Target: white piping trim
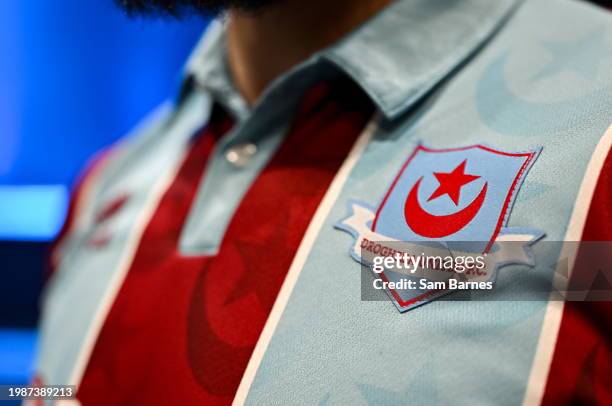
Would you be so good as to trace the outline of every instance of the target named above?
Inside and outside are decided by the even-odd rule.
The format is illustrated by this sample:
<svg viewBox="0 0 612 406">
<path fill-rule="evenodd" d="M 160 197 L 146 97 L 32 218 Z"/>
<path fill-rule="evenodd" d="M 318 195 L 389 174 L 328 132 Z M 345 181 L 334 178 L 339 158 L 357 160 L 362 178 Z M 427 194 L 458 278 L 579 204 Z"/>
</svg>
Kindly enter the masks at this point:
<svg viewBox="0 0 612 406">
<path fill-rule="evenodd" d="M 567 244 L 562 247 L 560 257 L 569 259 L 567 280 L 569 280 L 574 263 L 575 257 L 576 244 L 571 242 L 580 241 L 599 176 L 607 156 L 612 147 L 612 125 L 606 132 L 597 145 L 588 165 L 577 196 L 564 240 Z M 531 370 L 523 402 L 523 406 L 539 405 L 542 400 L 555 349 L 564 308 L 564 302 L 556 298 L 552 298 L 558 294 L 553 292 L 547 306 L 538 343 Z M 563 286 L 555 286 L 560 292 L 566 291 Z"/>
<path fill-rule="evenodd" d="M 380 119 L 380 115 L 376 114 L 359 137 L 335 177 L 315 213 L 295 256 L 284 281 L 250 359 L 232 404 L 234 406 L 243 405 L 246 399 L 258 369 L 262 361 L 269 344 L 288 302 L 294 287 L 320 231 L 331 210 L 338 198 L 342 189 L 352 170 L 364 151 L 377 129 Z"/>
</svg>

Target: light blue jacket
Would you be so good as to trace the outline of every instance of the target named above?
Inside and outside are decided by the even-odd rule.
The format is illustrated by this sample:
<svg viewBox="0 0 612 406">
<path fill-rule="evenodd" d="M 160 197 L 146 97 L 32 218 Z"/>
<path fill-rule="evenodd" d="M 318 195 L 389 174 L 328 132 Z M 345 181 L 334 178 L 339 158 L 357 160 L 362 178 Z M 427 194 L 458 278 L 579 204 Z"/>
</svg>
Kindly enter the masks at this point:
<svg viewBox="0 0 612 406">
<path fill-rule="evenodd" d="M 611 134 L 603 137 L 612 121 L 612 17 L 590 4 L 565 0 L 401 0 L 333 46 L 318 53 L 274 82 L 251 110 L 235 90 L 227 72 L 222 24 L 214 24 L 191 58 L 180 97 L 160 110 L 121 143 L 91 185 L 80 207 L 78 221 L 61 248 L 59 271 L 46 295 L 39 368 L 47 383 L 78 384 L 103 320 L 119 288 L 138 238 L 161 190 L 168 184 L 191 135 L 206 122 L 213 99 L 227 107 L 240 123 L 223 140 L 208 164 L 206 183 L 202 184 L 180 240 L 180 249 L 186 256 L 215 252 L 242 196 L 280 143 L 300 93 L 319 78 L 341 71 L 350 76 L 373 99 L 379 113 L 352 150 L 319 208 L 296 257 L 236 396 L 249 404 L 501 404 L 538 403 L 552 354 L 546 339 L 558 330 L 557 301 L 435 301 L 401 313 L 390 301 L 361 301 L 361 269 L 351 250 L 357 236 L 355 229 L 336 227 L 351 215 L 352 201 L 375 212 L 404 164 L 419 145 L 435 150 L 455 150 L 478 145 L 508 153 L 535 152 L 525 168 L 522 161 L 497 161 L 485 153 L 467 158 L 480 162 L 469 171 L 483 170 L 489 182 L 488 196 L 510 196 L 478 229 L 493 234 L 491 219 L 500 218 L 500 230 L 535 230 L 545 237 L 532 245 L 535 267 L 508 266 L 500 270 L 497 285 L 519 289 L 533 277 L 550 277 L 551 268 L 536 265 L 556 263 L 562 244 L 541 244 L 579 238 L 592 190 L 588 186 L 599 172 L 601 156 L 610 149 Z M 100 202 L 126 189 L 134 197 L 114 222 L 115 237 L 108 249 L 93 253 L 81 248 Z M 237 171 L 223 156 L 227 148 L 246 141 L 256 143 L 259 150 L 247 167 Z M 462 157 L 447 153 L 423 164 L 448 173 Z M 381 233 L 393 237 L 394 204 L 392 199 L 381 217 Z M 476 182 L 464 192 L 467 203 L 484 185 Z M 407 193 L 414 180 L 396 184 L 398 192 Z M 444 212 L 444 207 L 430 206 L 430 212 Z M 496 190 L 492 185 L 497 179 L 505 179 Z"/>
</svg>

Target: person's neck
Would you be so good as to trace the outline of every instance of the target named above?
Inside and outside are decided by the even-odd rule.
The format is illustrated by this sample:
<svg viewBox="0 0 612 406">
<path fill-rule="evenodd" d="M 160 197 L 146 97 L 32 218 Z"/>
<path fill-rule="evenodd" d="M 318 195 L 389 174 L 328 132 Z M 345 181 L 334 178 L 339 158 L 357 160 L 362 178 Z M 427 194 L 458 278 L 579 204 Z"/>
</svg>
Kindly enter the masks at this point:
<svg viewBox="0 0 612 406">
<path fill-rule="evenodd" d="M 285 0 L 253 13 L 247 13 L 236 11 L 230 11 L 227 29 L 227 41 L 229 65 L 235 85 L 249 105 L 253 105 L 270 82 L 280 75 L 318 51 L 330 45 L 360 25 L 387 5 L 392 0 L 312 0 L 308 1 L 298 0 Z"/>
</svg>

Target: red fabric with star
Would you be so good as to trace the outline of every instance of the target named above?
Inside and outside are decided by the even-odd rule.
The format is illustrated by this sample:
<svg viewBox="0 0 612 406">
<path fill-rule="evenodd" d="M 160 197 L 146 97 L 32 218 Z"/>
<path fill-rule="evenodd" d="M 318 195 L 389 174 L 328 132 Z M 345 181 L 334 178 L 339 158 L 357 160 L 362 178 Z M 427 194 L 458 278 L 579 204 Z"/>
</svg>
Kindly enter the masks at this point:
<svg viewBox="0 0 612 406">
<path fill-rule="evenodd" d="M 205 163 L 215 144 L 216 139 L 228 130 L 229 123 L 217 115 L 190 150 L 174 181 L 165 194 L 144 234 L 131 267 L 101 331 L 78 391 L 78 397 L 83 404 L 144 404 L 184 405 L 191 404 L 221 405 L 230 404 L 252 352 L 303 235 L 329 185 L 372 112 L 372 106 L 366 97 L 343 84 L 319 85 L 309 92 L 297 114 L 294 124 L 285 141 L 249 189 L 231 220 L 218 254 L 212 257 L 184 257 L 177 250 L 178 239 L 204 171 Z"/>
<path fill-rule="evenodd" d="M 542 404 L 547 405 L 612 405 L 612 302 L 600 301 L 571 301 L 565 303 L 559 332 Z M 590 205 L 581 241 L 601 241 L 612 242 L 612 212 L 609 205 L 612 200 L 612 153 L 609 153 L 598 179 L 594 195 Z M 590 259 L 582 257 L 583 253 L 579 252 L 574 273 L 582 271 L 593 271 L 588 266 Z M 612 260 L 612 253 L 601 252 L 598 247 L 596 255 L 607 255 Z M 610 267 L 605 270 L 610 280 Z"/>
</svg>

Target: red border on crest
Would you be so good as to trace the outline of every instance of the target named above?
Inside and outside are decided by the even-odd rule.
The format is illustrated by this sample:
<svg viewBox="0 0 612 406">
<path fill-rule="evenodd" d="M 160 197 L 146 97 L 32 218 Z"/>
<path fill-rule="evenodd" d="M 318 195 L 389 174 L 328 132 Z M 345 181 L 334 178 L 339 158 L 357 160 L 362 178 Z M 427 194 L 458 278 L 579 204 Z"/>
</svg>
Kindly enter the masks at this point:
<svg viewBox="0 0 612 406">
<path fill-rule="evenodd" d="M 512 153 L 501 151 L 479 144 L 463 147 L 439 149 L 429 148 L 421 144 L 418 144 L 403 165 L 390 186 L 376 212 L 375 218 L 372 223 L 371 230 L 375 232 L 379 216 L 391 193 L 402 175 L 410 163 L 419 151 L 423 151 L 433 153 L 437 153 L 463 151 L 471 149 L 479 149 L 496 154 L 504 156 L 519 157 L 527 157 L 514 179 L 506 197 L 495 229 L 490 240 L 483 253 L 488 252 L 501 230 L 513 196 L 519 182 L 523 177 L 527 168 L 529 168 L 534 159 L 538 155 L 538 151 L 534 151 L 521 153 Z M 399 295 L 395 289 L 387 289 L 396 301 L 402 308 L 421 301 L 434 294 L 440 292 L 439 290 L 433 290 L 411 299 L 404 301 Z M 385 282 L 389 282 L 383 271 L 380 275 Z"/>
</svg>

